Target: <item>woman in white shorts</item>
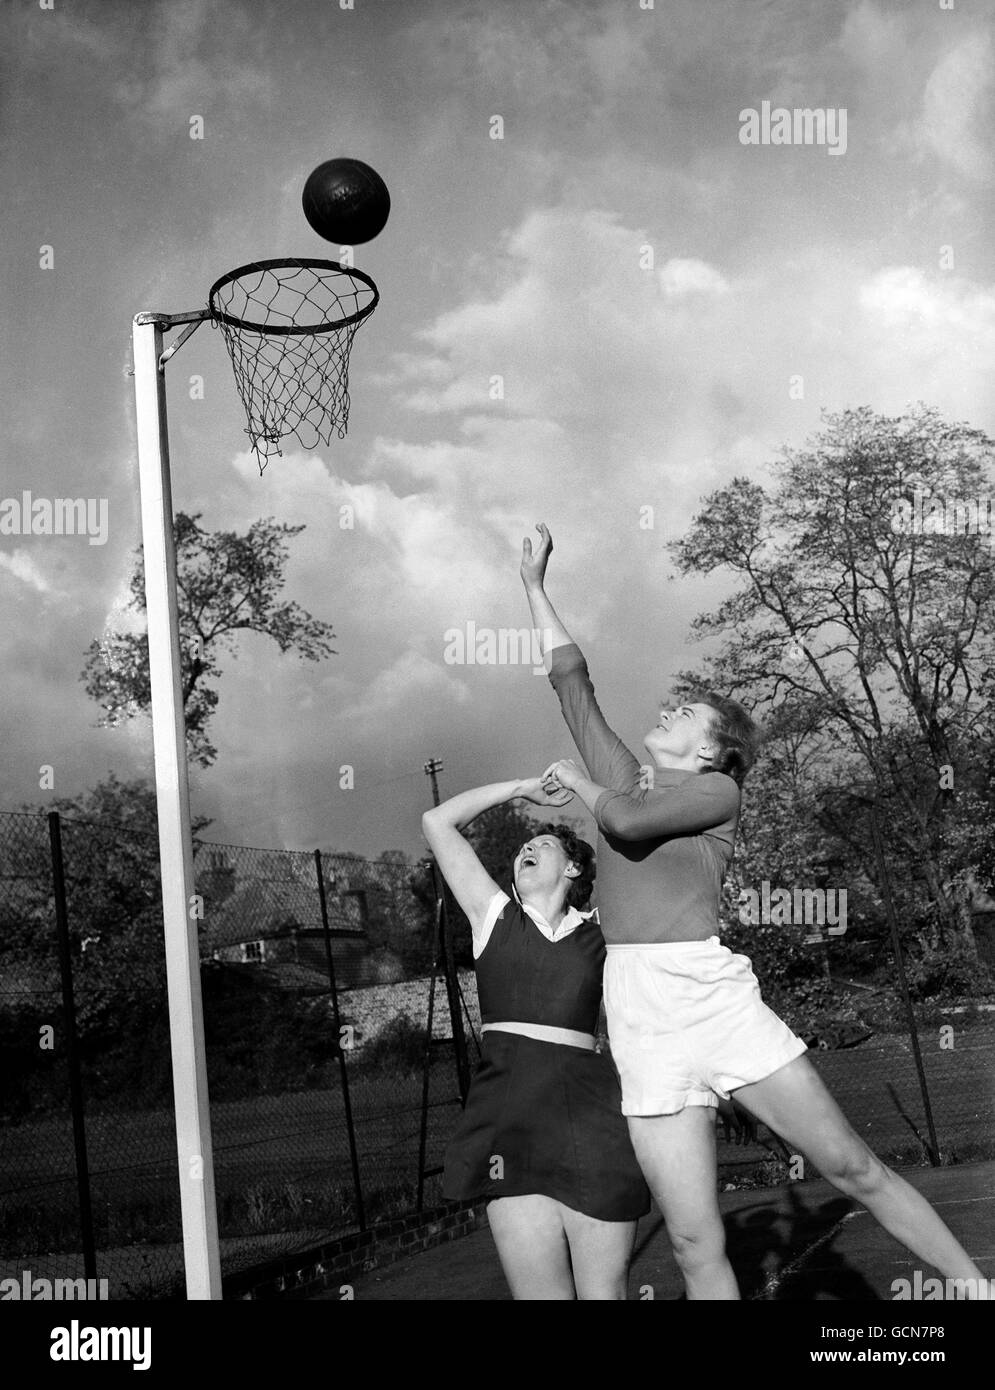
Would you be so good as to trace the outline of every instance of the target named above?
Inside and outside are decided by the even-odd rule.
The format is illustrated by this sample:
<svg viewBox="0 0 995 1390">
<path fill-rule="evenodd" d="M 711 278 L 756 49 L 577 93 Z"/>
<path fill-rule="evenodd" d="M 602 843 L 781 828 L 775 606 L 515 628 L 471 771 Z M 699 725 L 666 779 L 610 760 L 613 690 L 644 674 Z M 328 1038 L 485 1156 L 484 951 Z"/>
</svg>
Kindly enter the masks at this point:
<svg viewBox="0 0 995 1390">
<path fill-rule="evenodd" d="M 810 1160 L 828 1181 L 870 1211 L 887 1231 L 947 1277 L 966 1279 L 974 1297 L 986 1289 L 979 1269 L 924 1197 L 879 1160 L 849 1124 L 805 1054 L 805 1044 L 763 1003 L 748 957 L 732 954 L 718 939 L 720 889 L 732 857 L 740 803 L 740 783 L 753 762 L 758 733 L 745 711 L 734 702 L 710 696 L 662 715 L 643 741 L 653 764 L 644 769 L 607 724 L 597 704 L 585 660 L 558 618 L 544 590 L 544 574 L 553 542 L 542 524 L 538 551 L 525 539 L 521 567 L 535 628 L 542 632 L 551 680 L 589 777 L 570 761 L 555 762 L 545 773 L 547 791 L 560 786 L 573 791 L 598 821 L 599 908 L 606 942 L 605 1005 L 612 1052 L 620 1073 L 623 1106 L 637 1158 L 664 1218 L 689 1299 L 738 1299 L 739 1292 L 727 1255 L 718 1203 L 714 1116 L 719 1097 L 730 1096 Z"/>
</svg>

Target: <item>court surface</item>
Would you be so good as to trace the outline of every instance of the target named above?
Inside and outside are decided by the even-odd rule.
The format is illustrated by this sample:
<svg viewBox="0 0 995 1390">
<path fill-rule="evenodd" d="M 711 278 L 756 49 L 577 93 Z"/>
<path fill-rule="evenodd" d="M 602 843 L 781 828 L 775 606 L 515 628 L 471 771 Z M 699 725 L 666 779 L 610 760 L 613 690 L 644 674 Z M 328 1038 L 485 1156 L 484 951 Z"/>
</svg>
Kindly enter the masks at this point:
<svg viewBox="0 0 995 1390">
<path fill-rule="evenodd" d="M 720 1198 L 730 1255 L 744 1298 L 780 1301 L 892 1301 L 894 1280 L 915 1278 L 915 1261 L 861 1208 L 840 1195 L 828 1184 L 817 1180 L 771 1189 L 724 1193 Z M 467 1236 L 355 1280 L 355 1299 L 383 1301 L 507 1301 L 509 1297 L 486 1225 Z M 927 1197 L 989 1278 L 995 1278 L 995 1161 L 933 1169 L 905 1170 L 902 1175 Z M 678 1299 L 683 1291 L 660 1217 L 655 1210 L 640 1222 L 630 1277 L 629 1299 Z M 936 1277 L 934 1270 L 922 1269 L 920 1280 Z M 339 1300 L 338 1290 L 320 1296 Z"/>
</svg>

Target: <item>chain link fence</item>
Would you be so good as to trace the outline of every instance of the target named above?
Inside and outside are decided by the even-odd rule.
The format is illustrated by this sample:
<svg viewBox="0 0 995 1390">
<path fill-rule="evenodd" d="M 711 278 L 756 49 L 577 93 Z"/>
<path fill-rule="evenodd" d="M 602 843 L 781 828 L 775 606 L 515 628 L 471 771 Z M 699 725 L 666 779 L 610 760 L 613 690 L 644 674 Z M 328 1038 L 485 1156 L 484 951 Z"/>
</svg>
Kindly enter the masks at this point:
<svg viewBox="0 0 995 1390">
<path fill-rule="evenodd" d="M 195 855 L 205 1028 L 219 1230 L 225 1276 L 334 1237 L 441 1200 L 437 1171 L 460 1104 L 445 990 L 431 980 L 433 903 L 411 886 L 423 868 L 405 861 L 252 849 L 197 842 Z M 73 1010 L 70 1019 L 61 977 L 50 825 L 39 815 L 4 813 L 0 815 L 0 1043 L 3 1049 L 3 1085 L 0 1091 L 0 1276 L 83 1277 L 95 1267 L 114 1297 L 164 1297 L 182 1292 L 183 1272 L 157 839 L 134 829 L 60 818 Z M 92 1238 L 83 1239 L 80 1195 L 85 1188 L 92 1213 Z M 73 1050 L 78 1078 L 77 1137 L 71 1100 Z M 427 1044 L 425 1019 L 434 992 L 434 1044 Z"/>
<path fill-rule="evenodd" d="M 441 1201 L 439 1170 L 460 1106 L 457 1059 L 445 982 L 433 976 L 435 908 L 431 877 L 418 863 L 196 843 L 195 862 L 207 1055 L 222 1267 L 225 1276 Z M 106 1277 L 111 1297 L 153 1298 L 182 1295 L 183 1273 L 157 839 L 139 829 L 59 818 L 66 922 L 60 936 L 57 850 L 49 817 L 0 812 L 0 1251 L 0 1276 Z M 855 1045 L 811 1054 L 855 1129 L 886 1159 L 899 1167 L 928 1161 L 928 1136 L 910 1036 L 886 1020 L 865 1028 Z M 991 1013 L 976 1009 L 922 1017 L 920 1040 L 941 1158 L 953 1162 L 993 1156 L 995 1022 Z M 758 1185 L 798 1176 L 776 1135 L 725 1134 L 720 1124 L 720 1175 L 725 1186 Z M 478 1057 L 479 1017 L 472 969 L 451 980 L 463 1021 L 471 1068 Z"/>
</svg>

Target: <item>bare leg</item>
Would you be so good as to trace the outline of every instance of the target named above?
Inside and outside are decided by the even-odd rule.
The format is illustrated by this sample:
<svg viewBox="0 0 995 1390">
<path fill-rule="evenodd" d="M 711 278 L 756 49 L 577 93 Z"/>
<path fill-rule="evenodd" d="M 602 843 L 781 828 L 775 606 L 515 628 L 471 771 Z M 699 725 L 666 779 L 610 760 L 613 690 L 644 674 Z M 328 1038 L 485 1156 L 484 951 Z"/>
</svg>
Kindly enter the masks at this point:
<svg viewBox="0 0 995 1390">
<path fill-rule="evenodd" d="M 983 1275 L 930 1204 L 907 1182 L 881 1162 L 849 1124 L 808 1058 L 801 1056 L 763 1080 L 737 1088 L 734 1099 L 780 1135 L 797 1151 L 807 1156 L 830 1183 L 862 1205 L 910 1251 L 948 1277 L 978 1281 L 974 1289 L 984 1288 Z"/>
<path fill-rule="evenodd" d="M 608 1221 L 596 1219 L 561 1205 L 560 1209 L 569 1246 L 577 1297 L 581 1300 L 625 1300 L 627 1296 L 628 1268 L 636 1233 L 636 1221 Z"/>
<path fill-rule="evenodd" d="M 714 1130 L 714 1108 L 690 1105 L 678 1114 L 628 1118 L 629 1131 L 638 1162 L 665 1221 L 676 1261 L 684 1276 L 689 1300 L 739 1300 L 739 1289 L 725 1253 L 725 1234 L 717 1199 L 717 1164 Z"/>
<path fill-rule="evenodd" d="M 487 1205 L 487 1216 L 503 1270 L 514 1299 L 540 1301 L 573 1300 L 577 1297 L 571 1268 L 570 1253 L 559 1203 L 541 1194 L 492 1199 Z"/>
</svg>

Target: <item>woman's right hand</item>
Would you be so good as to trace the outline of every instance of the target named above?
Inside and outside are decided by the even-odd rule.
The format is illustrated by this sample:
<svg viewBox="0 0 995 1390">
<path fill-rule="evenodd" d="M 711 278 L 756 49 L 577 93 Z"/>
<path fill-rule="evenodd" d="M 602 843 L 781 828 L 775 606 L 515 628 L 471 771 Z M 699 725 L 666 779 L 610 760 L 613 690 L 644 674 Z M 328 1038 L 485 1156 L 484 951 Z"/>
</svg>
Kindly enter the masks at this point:
<svg viewBox="0 0 995 1390">
<path fill-rule="evenodd" d="M 584 773 L 573 759 L 560 759 L 550 765 L 541 776 L 540 781 L 546 786 L 564 787 L 572 791 L 576 789 L 576 784 L 584 778 Z"/>
<path fill-rule="evenodd" d="M 572 791 L 548 780 L 545 787 L 541 777 L 527 778 L 520 783 L 518 795 L 536 805 L 544 807 L 561 807 L 567 804 L 573 797 Z"/>
<path fill-rule="evenodd" d="M 523 540 L 522 557 L 520 568 L 520 575 L 527 589 L 531 587 L 542 588 L 546 569 L 553 546 L 552 537 L 544 523 L 537 523 L 536 528 L 542 538 L 534 554 L 531 539 L 527 537 Z"/>
</svg>

